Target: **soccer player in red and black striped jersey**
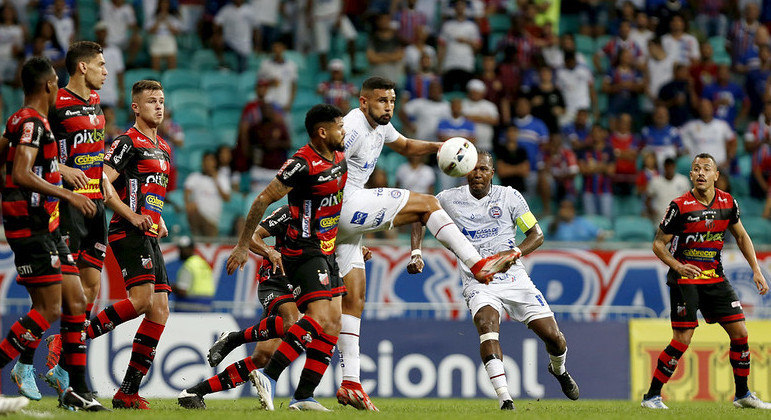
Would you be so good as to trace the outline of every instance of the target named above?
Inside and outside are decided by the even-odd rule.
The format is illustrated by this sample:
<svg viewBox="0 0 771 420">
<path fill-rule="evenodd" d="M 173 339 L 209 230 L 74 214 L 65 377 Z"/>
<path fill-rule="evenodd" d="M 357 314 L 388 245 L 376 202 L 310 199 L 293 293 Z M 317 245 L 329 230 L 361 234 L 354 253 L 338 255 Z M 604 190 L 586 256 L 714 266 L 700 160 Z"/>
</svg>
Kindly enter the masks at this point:
<svg viewBox="0 0 771 420">
<path fill-rule="evenodd" d="M 91 200 L 63 188 L 57 158 L 57 146 L 46 116 L 56 100 L 58 79 L 49 61 L 43 58 L 32 58 L 23 65 L 21 75 L 25 94 L 24 107 L 9 118 L 1 144 L 8 145 L 7 167 L 2 197 L 2 211 L 6 237 L 15 256 L 15 264 L 19 275 L 16 281 L 27 288 L 32 301 L 32 308 L 29 313 L 13 325 L 7 337 L 0 344 L 0 367 L 6 365 L 24 350 L 38 347 L 43 332 L 61 315 L 62 333 L 75 349 L 68 364 L 71 387 L 66 388 L 60 400 L 63 405 L 90 411 L 105 410 L 87 387 L 85 377 L 85 346 L 82 332 L 85 319 L 85 300 L 76 265 L 59 231 L 59 200 L 63 199 L 87 217 L 94 217 L 97 208 Z"/>
<path fill-rule="evenodd" d="M 267 206 L 287 195 L 292 219 L 286 232 L 281 258 L 289 282 L 299 289 L 296 298 L 298 309 L 306 314 L 287 331 L 281 344 L 264 369 L 252 372 L 251 379 L 257 389 L 264 408 L 272 411 L 275 382 L 286 367 L 301 354 L 307 351 L 307 360 L 289 408 L 301 410 L 327 410 L 313 398 L 313 393 L 328 365 L 340 330 L 341 297 L 333 297 L 333 289 L 339 280 L 339 271 L 335 261 L 335 244 L 342 201 L 343 188 L 347 179 L 347 166 L 344 155 L 342 111 L 332 105 L 316 105 L 306 113 L 305 126 L 311 141 L 301 148 L 282 166 L 276 177 L 254 201 L 248 214 L 244 230 L 227 263 L 227 269 L 230 274 L 247 262 L 249 242 Z"/>
<path fill-rule="evenodd" d="M 670 267 L 667 278 L 670 289 L 671 319 L 673 337 L 670 343 L 659 356 L 649 391 L 643 396 L 642 407 L 656 409 L 667 409 L 661 398 L 661 389 L 674 373 L 680 358 L 686 350 L 698 324 L 696 311 L 700 310 L 707 323 L 719 323 L 728 334 L 730 341 L 729 359 L 733 370 L 736 389 L 734 405 L 740 408 L 752 408 L 771 409 L 771 404 L 762 401 L 748 389 L 747 381 L 750 368 L 750 354 L 745 319 L 739 298 L 724 273 L 720 257 L 727 230 L 735 237 L 738 246 L 753 271 L 755 285 L 761 295 L 767 294 L 769 288 L 758 264 L 752 242 L 741 222 L 738 204 L 730 194 L 714 187 L 719 175 L 715 160 L 711 155 L 703 153 L 696 156 L 692 162 L 690 174 L 694 189 L 672 201 L 660 225 L 653 243 L 653 250 L 657 257 Z"/>
<path fill-rule="evenodd" d="M 171 291 L 158 239 L 168 234 L 161 215 L 164 203 L 171 165 L 169 146 L 156 132 L 164 117 L 164 94 L 160 82 L 142 79 L 132 86 L 132 106 L 136 119 L 135 125 L 114 141 L 104 158 L 106 178 L 116 187 L 118 195 L 110 197 L 106 202 L 115 212 L 110 223 L 108 240 L 123 274 L 129 297 L 106 308 L 92 319 L 86 331 L 88 338 L 95 338 L 114 329 L 117 325 L 144 314 L 144 318 L 134 338 L 131 357 L 124 379 L 112 402 L 114 408 L 149 409 L 148 401 L 138 395 L 139 385 L 152 364 L 156 348 L 169 314 L 168 295 Z"/>
</svg>

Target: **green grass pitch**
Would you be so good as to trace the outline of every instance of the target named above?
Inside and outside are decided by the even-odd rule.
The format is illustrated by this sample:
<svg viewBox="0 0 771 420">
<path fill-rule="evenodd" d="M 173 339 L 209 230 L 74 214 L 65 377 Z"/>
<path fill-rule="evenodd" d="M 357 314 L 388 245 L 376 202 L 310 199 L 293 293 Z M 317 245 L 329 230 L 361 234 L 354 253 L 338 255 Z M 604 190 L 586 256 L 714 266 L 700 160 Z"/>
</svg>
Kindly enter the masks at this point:
<svg viewBox="0 0 771 420">
<path fill-rule="evenodd" d="M 497 409 L 497 401 L 476 399 L 374 399 L 375 403 L 381 411 L 377 413 L 357 411 L 349 407 L 342 407 L 333 399 L 319 399 L 325 406 L 332 409 L 332 413 L 292 412 L 287 409 L 289 399 L 276 399 L 276 412 L 270 413 L 261 411 L 257 400 L 253 398 L 234 400 L 207 400 L 207 410 L 184 410 L 176 404 L 176 400 L 164 399 L 151 399 L 152 411 L 121 410 L 103 414 L 67 412 L 57 408 L 55 398 L 46 398 L 39 402 L 31 402 L 24 412 L 2 417 L 2 419 L 61 418 L 117 419 L 200 420 L 251 419 L 262 417 L 272 420 L 311 418 L 326 418 L 340 420 L 368 418 L 373 419 L 430 419 L 443 420 L 481 418 L 487 419 L 516 417 L 540 420 L 549 419 L 628 419 L 632 418 L 649 419 L 725 419 L 770 418 L 768 412 L 735 409 L 729 402 L 721 403 L 707 402 L 671 403 L 669 411 L 655 412 L 641 408 L 637 401 L 601 400 L 580 400 L 575 402 L 566 400 L 515 400 L 516 412 L 502 412 Z M 102 403 L 109 404 L 110 398 L 101 398 Z"/>
</svg>

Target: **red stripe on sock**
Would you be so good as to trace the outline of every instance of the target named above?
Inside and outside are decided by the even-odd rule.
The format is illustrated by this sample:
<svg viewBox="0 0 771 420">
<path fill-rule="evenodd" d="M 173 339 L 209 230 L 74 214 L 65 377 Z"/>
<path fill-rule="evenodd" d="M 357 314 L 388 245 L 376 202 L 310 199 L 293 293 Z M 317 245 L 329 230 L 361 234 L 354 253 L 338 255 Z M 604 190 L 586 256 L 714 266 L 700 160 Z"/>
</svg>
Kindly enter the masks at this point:
<svg viewBox="0 0 771 420">
<path fill-rule="evenodd" d="M 49 322 L 37 311 L 35 309 L 31 309 L 27 314 L 43 331 L 47 330 L 50 326 Z"/>
<path fill-rule="evenodd" d="M 9 343 L 7 339 L 4 339 L 0 344 L 0 351 L 6 355 L 9 359 L 13 359 L 17 357 L 17 356 L 21 353 L 17 350 Z"/>
<path fill-rule="evenodd" d="M 667 376 L 662 372 L 657 369 L 654 372 L 654 377 L 663 383 L 667 383 L 670 378 L 671 377 Z"/>
<path fill-rule="evenodd" d="M 146 335 L 155 339 L 159 339 L 165 329 L 164 325 L 154 322 L 146 318 L 144 318 L 137 332 L 141 334 Z"/>
<path fill-rule="evenodd" d="M 214 392 L 218 392 L 223 390 L 222 386 L 217 375 L 213 377 L 208 379 L 207 381 L 213 393 Z"/>
<path fill-rule="evenodd" d="M 144 375 L 146 375 L 149 369 L 149 367 L 144 366 L 131 360 L 130 362 L 129 360 L 129 366 L 132 367 Z"/>
<path fill-rule="evenodd" d="M 282 317 L 278 316 L 276 316 L 275 321 L 275 330 L 278 337 L 282 337 L 285 335 Z"/>
<path fill-rule="evenodd" d="M 734 375 L 743 377 L 747 377 L 749 375 L 750 371 L 750 369 L 748 368 L 734 368 L 733 371 Z"/>
<path fill-rule="evenodd" d="M 244 332 L 244 339 L 246 343 L 255 341 L 255 338 L 253 332 L 254 326 L 245 329 Z"/>
<path fill-rule="evenodd" d="M 64 354 L 63 352 L 62 356 L 64 359 L 66 364 L 70 366 L 76 366 L 74 367 L 80 366 L 85 367 L 87 362 L 87 358 L 85 353 L 70 353 Z"/>
<path fill-rule="evenodd" d="M 288 360 L 292 361 L 299 357 L 299 353 L 296 352 L 292 347 L 292 346 L 287 343 L 282 341 L 277 350 L 276 351 L 283 354 Z"/>
<path fill-rule="evenodd" d="M 743 345 L 748 344 L 748 337 L 740 337 L 742 338 L 731 339 L 730 341 L 732 345 Z"/>
<path fill-rule="evenodd" d="M 246 381 L 246 378 L 242 378 L 234 363 L 225 369 L 228 375 L 233 386 L 237 386 Z"/>
<path fill-rule="evenodd" d="M 134 319 L 138 316 L 133 304 L 129 299 L 124 299 L 114 304 L 113 308 L 121 319 L 123 321 Z M 104 323 L 109 322 L 106 316 L 104 320 L 100 319 Z"/>
<path fill-rule="evenodd" d="M 308 358 L 305 363 L 304 368 L 310 370 L 319 374 L 323 375 L 327 368 L 327 364 L 320 361 Z"/>
<path fill-rule="evenodd" d="M 245 365 L 249 371 L 250 372 L 256 369 L 257 369 L 257 367 L 252 360 L 252 358 L 251 357 L 247 357 L 243 360 L 245 364 Z"/>
<path fill-rule="evenodd" d="M 151 357 L 153 350 L 153 348 L 140 343 L 134 342 L 132 348 L 132 352 L 140 354 L 146 356 Z"/>
<path fill-rule="evenodd" d="M 94 307 L 94 303 L 88 303 L 86 306 L 86 311 L 90 313 L 92 311 Z"/>
<path fill-rule="evenodd" d="M 683 353 L 687 350 L 688 346 L 686 344 L 679 342 L 675 340 L 671 340 L 670 345 L 671 346 L 677 350 Z"/>
</svg>

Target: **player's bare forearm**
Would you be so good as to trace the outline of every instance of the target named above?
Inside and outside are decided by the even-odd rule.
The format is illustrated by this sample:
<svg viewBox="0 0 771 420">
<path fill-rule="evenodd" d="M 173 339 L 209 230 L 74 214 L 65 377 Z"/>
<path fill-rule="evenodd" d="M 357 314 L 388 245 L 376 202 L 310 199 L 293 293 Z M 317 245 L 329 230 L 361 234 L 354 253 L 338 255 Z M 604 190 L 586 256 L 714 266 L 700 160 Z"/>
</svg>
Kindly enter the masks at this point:
<svg viewBox="0 0 771 420">
<path fill-rule="evenodd" d="M 672 240 L 672 235 L 664 233 L 661 229 L 657 229 L 657 232 L 653 242 L 652 250 L 657 257 L 668 266 L 676 270 L 681 263 L 674 258 L 667 248 L 667 244 Z"/>
<path fill-rule="evenodd" d="M 422 248 L 422 242 L 424 238 L 425 234 L 425 226 L 421 223 L 417 222 L 412 224 L 411 237 L 411 249 L 413 250 Z"/>
<path fill-rule="evenodd" d="M 442 143 L 438 142 L 425 141 L 423 140 L 409 139 L 401 136 L 398 140 L 387 144 L 391 148 L 398 153 L 404 156 L 421 156 L 433 153 L 437 153 Z"/>
<path fill-rule="evenodd" d="M 544 240 L 544 236 L 540 227 L 537 223 L 536 225 L 526 231 L 526 237 L 518 246 L 522 252 L 522 256 L 527 255 L 533 252 L 543 244 Z"/>
<path fill-rule="evenodd" d="M 131 208 L 122 201 L 120 199 L 117 194 L 113 194 L 109 199 L 105 200 L 105 205 L 111 209 L 116 213 L 122 217 L 127 220 L 131 220 L 135 213 Z"/>
<path fill-rule="evenodd" d="M 264 242 L 263 238 L 271 236 L 269 232 L 260 226 L 258 226 L 255 232 L 252 237 L 249 247 L 250 251 L 255 253 L 265 258 L 268 258 L 268 249 L 271 247 Z"/>
<path fill-rule="evenodd" d="M 273 203 L 284 197 L 292 188 L 285 185 L 276 179 L 273 179 L 269 185 L 258 195 L 252 204 L 248 213 L 243 231 L 239 239 L 238 247 L 246 248 L 250 242 L 253 235 L 268 206 Z"/>
</svg>

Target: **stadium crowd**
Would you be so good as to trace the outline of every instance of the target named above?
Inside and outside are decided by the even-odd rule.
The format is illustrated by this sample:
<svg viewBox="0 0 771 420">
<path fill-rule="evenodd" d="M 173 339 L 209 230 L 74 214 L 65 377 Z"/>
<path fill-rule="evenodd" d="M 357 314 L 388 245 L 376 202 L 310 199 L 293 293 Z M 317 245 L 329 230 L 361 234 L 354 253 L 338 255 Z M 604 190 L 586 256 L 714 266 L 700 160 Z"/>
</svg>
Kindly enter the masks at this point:
<svg viewBox="0 0 771 420">
<path fill-rule="evenodd" d="M 765 82 L 771 72 L 771 1 L 606 0 L 554 1 L 530 0 L 372 0 L 368 1 L 188 0 L 4 0 L 0 9 L 0 72 L 3 120 L 21 103 L 17 66 L 32 55 L 49 57 L 58 71 L 61 85 L 68 83 L 63 54 L 71 41 L 89 39 L 103 44 L 109 77 L 99 92 L 107 120 L 107 143 L 130 125 L 126 91 L 138 79 L 155 78 L 164 84 L 168 116 L 158 133 L 173 142 L 176 171 L 164 216 L 178 230 L 204 236 L 237 235 L 239 217 L 291 152 L 306 142 L 302 117 L 311 105 L 323 101 L 347 110 L 358 105 L 358 87 L 366 76 L 382 75 L 399 84 L 396 127 L 407 136 L 438 141 L 462 135 L 496 156 L 498 181 L 522 191 L 540 217 L 550 240 L 649 240 L 669 201 L 689 188 L 687 173 L 693 154 L 706 151 L 717 158 L 722 175 L 719 186 L 738 197 L 751 234 L 761 243 L 771 242 L 769 186 L 771 167 L 771 89 Z M 385 153 L 378 162 L 383 172 L 369 182 L 431 193 L 457 184 L 437 171 L 432 162 Z"/>
</svg>

